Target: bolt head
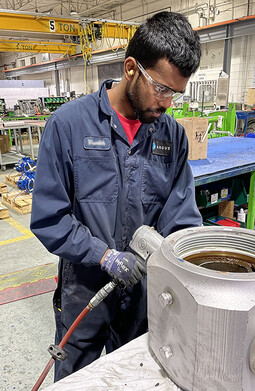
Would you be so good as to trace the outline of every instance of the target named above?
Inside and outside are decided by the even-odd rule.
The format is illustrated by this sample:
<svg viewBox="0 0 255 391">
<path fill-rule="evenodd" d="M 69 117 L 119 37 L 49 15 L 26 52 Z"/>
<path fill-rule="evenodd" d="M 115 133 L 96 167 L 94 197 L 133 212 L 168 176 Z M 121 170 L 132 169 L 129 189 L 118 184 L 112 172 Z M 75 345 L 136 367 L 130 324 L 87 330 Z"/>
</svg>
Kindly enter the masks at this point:
<svg viewBox="0 0 255 391">
<path fill-rule="evenodd" d="M 169 345 L 167 346 L 165 346 L 161 347 L 159 351 L 161 356 L 162 356 L 162 358 L 166 359 L 170 358 L 173 354 L 171 349 Z"/>
<path fill-rule="evenodd" d="M 168 305 L 171 305 L 173 303 L 173 299 L 172 295 L 168 292 L 165 292 L 161 293 L 158 297 L 158 299 L 160 304 L 163 308 Z"/>
</svg>

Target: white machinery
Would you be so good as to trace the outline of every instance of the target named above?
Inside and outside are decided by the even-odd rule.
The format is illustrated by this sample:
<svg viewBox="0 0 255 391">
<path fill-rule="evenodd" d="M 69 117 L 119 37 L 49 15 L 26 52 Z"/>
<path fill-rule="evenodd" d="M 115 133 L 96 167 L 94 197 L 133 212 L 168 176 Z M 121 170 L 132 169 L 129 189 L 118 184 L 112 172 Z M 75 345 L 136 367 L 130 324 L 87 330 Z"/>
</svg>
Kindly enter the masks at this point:
<svg viewBox="0 0 255 391">
<path fill-rule="evenodd" d="M 142 226 L 134 234 L 130 247 L 141 256 L 148 260 L 148 299 L 149 343 L 157 358 L 171 380 L 186 391 L 255 391 L 255 232 L 251 230 L 225 227 L 201 227 L 185 229 L 172 234 L 164 239 L 157 232 L 146 226 Z"/>
</svg>

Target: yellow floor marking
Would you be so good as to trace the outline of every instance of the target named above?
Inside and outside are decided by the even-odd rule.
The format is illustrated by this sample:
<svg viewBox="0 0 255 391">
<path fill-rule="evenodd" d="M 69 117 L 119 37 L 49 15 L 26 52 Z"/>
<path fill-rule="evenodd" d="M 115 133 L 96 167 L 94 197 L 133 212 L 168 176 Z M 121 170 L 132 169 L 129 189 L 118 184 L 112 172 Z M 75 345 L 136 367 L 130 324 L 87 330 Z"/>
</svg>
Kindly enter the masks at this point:
<svg viewBox="0 0 255 391">
<path fill-rule="evenodd" d="M 6 222 L 15 228 L 20 232 L 24 234 L 24 235 L 31 236 L 31 237 L 34 236 L 32 232 L 16 221 L 12 218 L 9 218 L 5 220 Z"/>
<path fill-rule="evenodd" d="M 0 276 L 0 291 L 4 290 L 4 289 L 17 287 L 25 284 L 32 283 L 36 282 L 43 279 L 48 279 L 56 277 L 58 272 L 58 268 L 56 264 L 52 263 L 28 269 L 16 272 L 15 272 Z"/>
<path fill-rule="evenodd" d="M 32 237 L 30 236 L 21 236 L 19 237 L 10 239 L 3 241 L 0 242 L 0 246 L 13 243 L 16 242 L 24 240 L 29 239 Z"/>
<path fill-rule="evenodd" d="M 6 222 L 14 228 L 16 229 L 24 235 L 25 236 L 20 236 L 15 238 L 9 239 L 2 241 L 0 241 L 0 246 L 16 242 L 34 237 L 34 235 L 30 230 L 26 228 L 22 225 L 16 221 L 12 218 L 10 218 L 3 220 Z"/>
</svg>

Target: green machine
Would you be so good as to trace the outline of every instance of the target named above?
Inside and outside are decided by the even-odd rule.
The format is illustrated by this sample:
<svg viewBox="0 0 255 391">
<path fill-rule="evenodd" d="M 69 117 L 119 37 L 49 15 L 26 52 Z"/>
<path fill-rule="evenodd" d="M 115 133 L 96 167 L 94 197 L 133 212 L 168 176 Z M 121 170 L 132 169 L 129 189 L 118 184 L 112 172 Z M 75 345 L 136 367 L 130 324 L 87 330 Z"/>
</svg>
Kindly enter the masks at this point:
<svg viewBox="0 0 255 391">
<path fill-rule="evenodd" d="M 199 117 L 207 117 L 211 126 L 209 130 L 208 134 L 210 138 L 217 137 L 227 136 L 228 135 L 235 136 L 236 122 L 236 103 L 229 103 L 228 110 L 220 110 L 212 111 L 207 114 L 204 112 L 197 110 L 189 110 L 189 103 L 184 103 L 182 107 L 178 108 L 171 107 L 167 109 L 166 113 L 176 119 L 178 118 Z"/>
</svg>

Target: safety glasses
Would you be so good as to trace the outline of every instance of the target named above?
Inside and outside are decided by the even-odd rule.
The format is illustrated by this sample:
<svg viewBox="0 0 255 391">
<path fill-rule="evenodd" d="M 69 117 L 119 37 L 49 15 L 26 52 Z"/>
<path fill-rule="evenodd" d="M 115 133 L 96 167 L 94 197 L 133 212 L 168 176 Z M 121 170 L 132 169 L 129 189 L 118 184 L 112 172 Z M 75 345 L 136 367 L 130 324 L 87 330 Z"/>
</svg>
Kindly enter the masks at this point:
<svg viewBox="0 0 255 391">
<path fill-rule="evenodd" d="M 153 93 L 153 95 L 163 100 L 163 99 L 167 99 L 171 97 L 173 101 L 175 101 L 181 98 L 184 94 L 184 92 L 178 92 L 174 91 L 170 88 L 162 84 L 157 82 L 151 78 L 151 77 L 146 71 L 141 64 L 137 61 L 136 62 L 139 70 L 140 70 L 147 80 L 145 84 L 146 87 L 148 91 Z M 150 86 L 154 87 L 152 88 L 152 90 Z"/>
</svg>

